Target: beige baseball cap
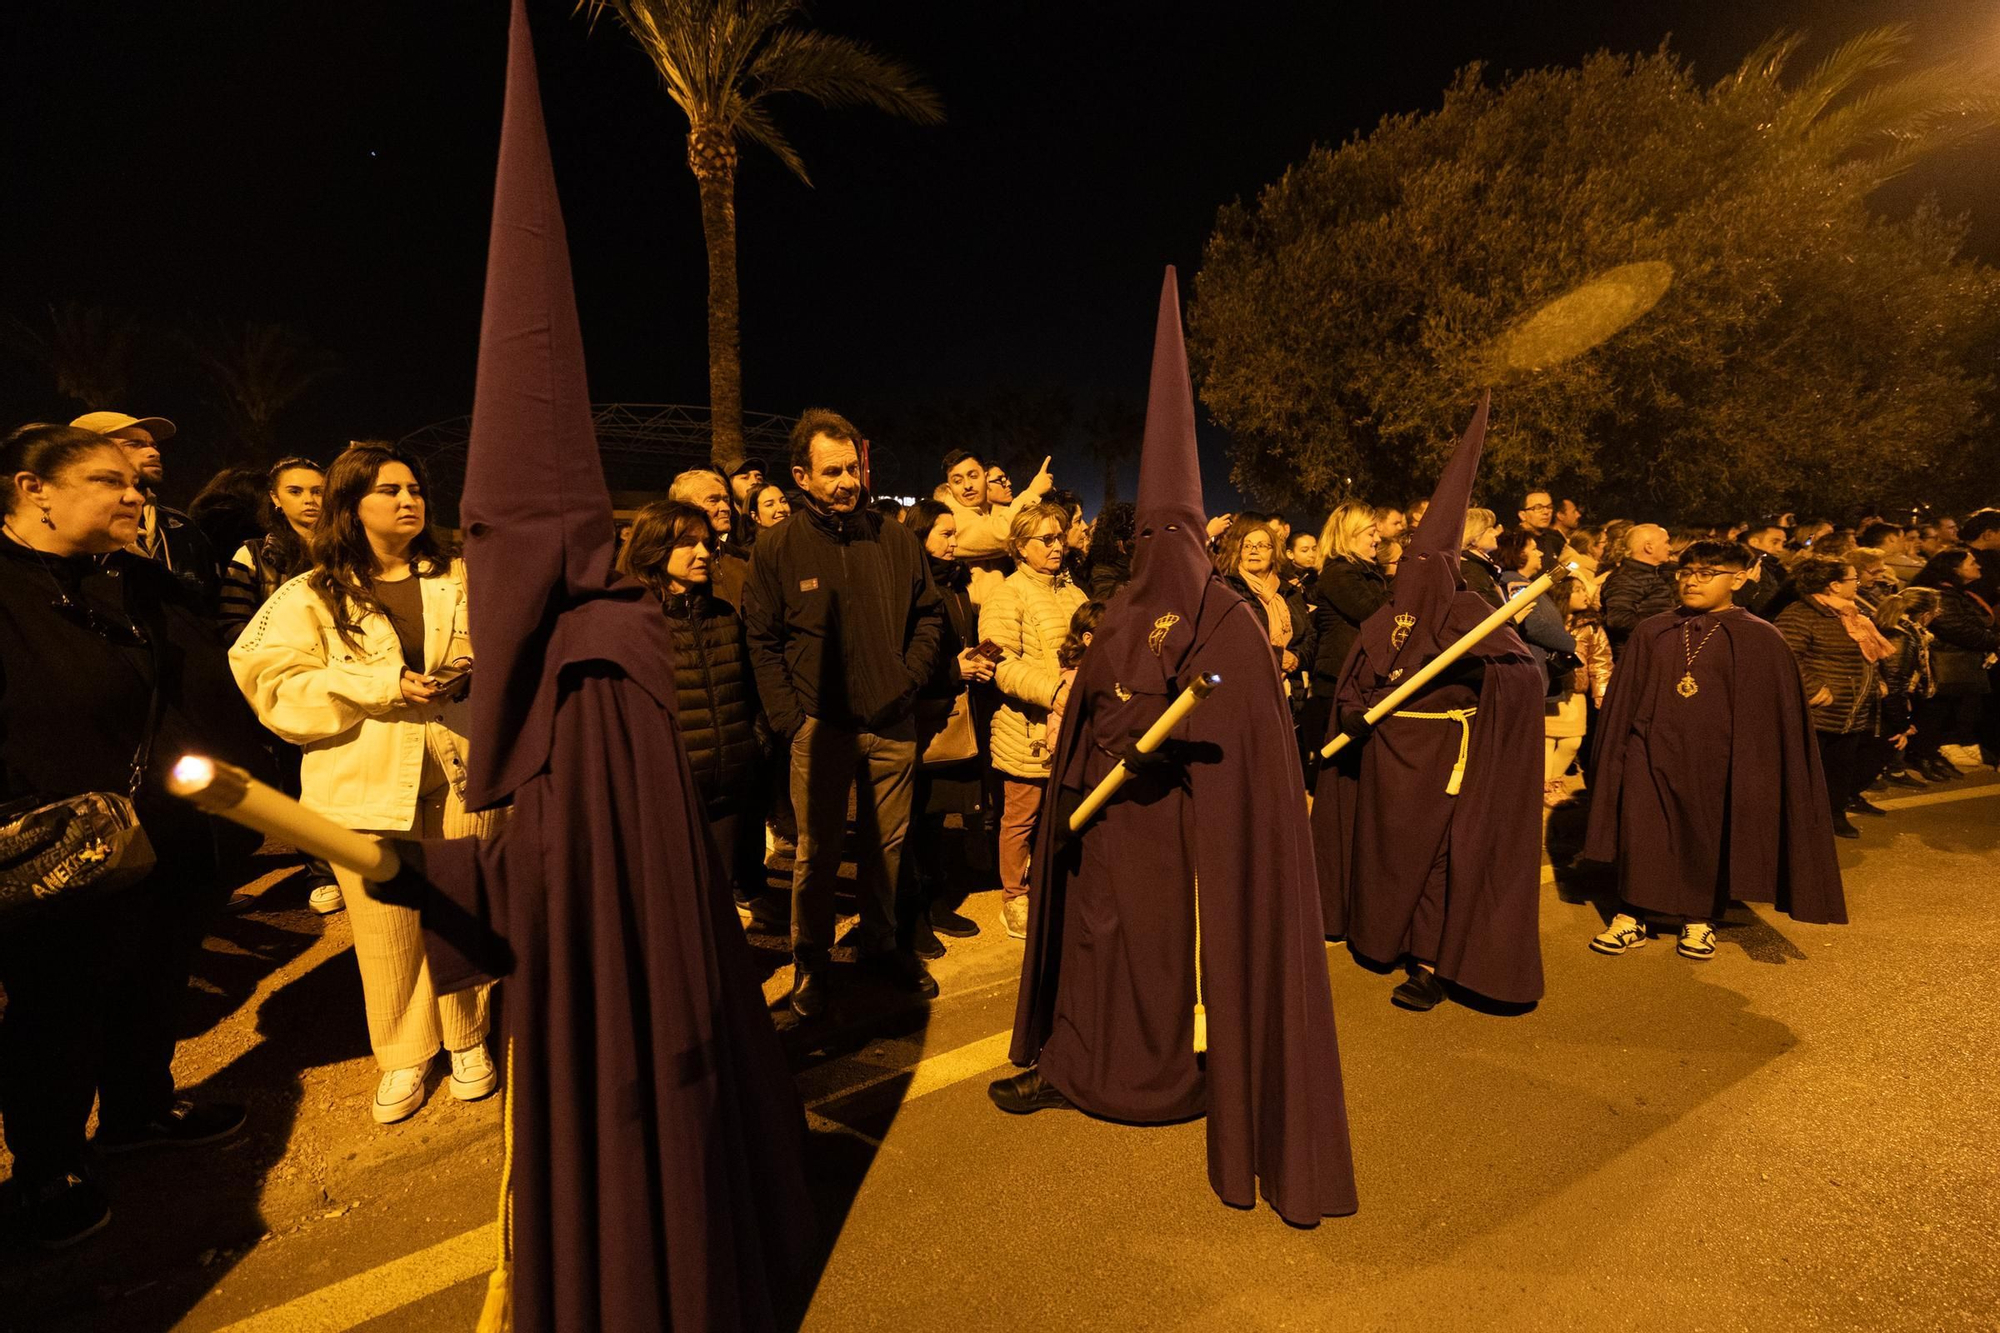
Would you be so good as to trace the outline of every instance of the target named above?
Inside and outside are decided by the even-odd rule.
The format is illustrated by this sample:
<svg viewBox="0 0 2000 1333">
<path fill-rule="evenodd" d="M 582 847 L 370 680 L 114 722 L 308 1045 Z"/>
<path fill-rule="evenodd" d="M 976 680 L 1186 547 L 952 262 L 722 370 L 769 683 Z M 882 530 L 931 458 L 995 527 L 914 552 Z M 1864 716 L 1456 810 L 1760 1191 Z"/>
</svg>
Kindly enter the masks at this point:
<svg viewBox="0 0 2000 1333">
<path fill-rule="evenodd" d="M 162 417 L 136 417 L 116 411 L 97 411 L 85 414 L 69 422 L 71 426 L 110 435 L 122 430 L 137 427 L 148 431 L 157 444 L 175 435 L 177 429 L 172 422 Z"/>
</svg>

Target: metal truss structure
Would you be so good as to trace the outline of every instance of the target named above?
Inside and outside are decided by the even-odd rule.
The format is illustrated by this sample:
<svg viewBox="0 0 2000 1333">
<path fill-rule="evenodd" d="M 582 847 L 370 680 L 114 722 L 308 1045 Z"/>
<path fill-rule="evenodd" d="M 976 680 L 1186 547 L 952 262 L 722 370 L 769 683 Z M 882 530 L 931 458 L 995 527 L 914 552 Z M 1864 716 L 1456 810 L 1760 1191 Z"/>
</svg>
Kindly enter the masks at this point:
<svg viewBox="0 0 2000 1333">
<path fill-rule="evenodd" d="M 592 413 L 607 483 L 614 496 L 662 494 L 674 475 L 689 468 L 707 466 L 711 457 L 711 427 L 708 407 L 692 405 L 610 403 L 593 405 Z M 437 520 L 456 524 L 458 498 L 463 486 L 471 417 L 463 416 L 421 427 L 398 442 L 422 458 L 431 477 Z M 781 472 L 793 419 L 775 414 L 745 413 L 744 424 L 746 451 Z"/>
</svg>

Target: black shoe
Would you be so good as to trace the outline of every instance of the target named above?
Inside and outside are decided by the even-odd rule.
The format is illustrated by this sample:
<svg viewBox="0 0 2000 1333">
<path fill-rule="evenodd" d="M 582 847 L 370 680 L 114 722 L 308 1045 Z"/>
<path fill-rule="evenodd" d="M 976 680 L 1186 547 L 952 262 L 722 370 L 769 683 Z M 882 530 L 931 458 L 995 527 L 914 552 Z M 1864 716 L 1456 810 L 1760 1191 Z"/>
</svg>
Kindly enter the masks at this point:
<svg viewBox="0 0 2000 1333">
<path fill-rule="evenodd" d="M 1034 1067 L 1014 1076 L 995 1081 L 989 1085 L 989 1098 L 1002 1110 L 1011 1114 L 1024 1115 L 1047 1109 L 1070 1109 L 1072 1105 L 1063 1094 L 1045 1081 L 1038 1068 Z"/>
<path fill-rule="evenodd" d="M 865 956 L 860 963 L 864 970 L 886 981 L 898 990 L 916 994 L 926 999 L 937 998 L 940 989 L 922 960 L 912 952 L 890 949 Z"/>
<path fill-rule="evenodd" d="M 936 934 L 954 938 L 971 938 L 979 935 L 981 929 L 975 921 L 941 905 L 933 904 L 929 910 L 930 923 Z"/>
<path fill-rule="evenodd" d="M 746 931 L 758 934 L 790 936 L 790 901 L 788 896 L 761 895 L 747 900 L 738 897 L 739 918 L 743 920 Z"/>
<path fill-rule="evenodd" d="M 1852 813 L 1880 817 L 1886 817 L 1889 812 L 1869 801 L 1865 795 L 1857 795 L 1850 801 L 1848 809 Z"/>
<path fill-rule="evenodd" d="M 944 957 L 946 951 L 946 947 L 925 915 L 919 913 L 913 928 L 912 948 L 918 959 L 933 960 Z"/>
<path fill-rule="evenodd" d="M 27 1203 L 27 1232 L 35 1244 L 50 1250 L 62 1249 L 79 1242 L 103 1229 L 110 1222 L 111 1212 L 108 1198 L 81 1174 L 71 1173 L 40 1185 L 30 1193 Z"/>
<path fill-rule="evenodd" d="M 1905 769 L 1886 774 L 1885 779 L 1889 784 L 1900 787 L 1921 789 L 1925 787 L 1926 783 L 1912 771 Z"/>
<path fill-rule="evenodd" d="M 1432 971 L 1419 967 L 1411 967 L 1409 977 L 1392 992 L 1392 1003 L 1399 1007 L 1418 1012 L 1429 1011 L 1446 998 L 1446 990 Z"/>
<path fill-rule="evenodd" d="M 1963 776 L 1962 771 L 1950 760 L 1940 754 L 1931 756 L 1922 766 L 1924 773 L 1934 781 L 1939 782 L 1951 781 Z"/>
<path fill-rule="evenodd" d="M 1860 829 L 1846 819 L 1842 818 L 1834 822 L 1833 831 L 1836 837 L 1847 839 L 1857 839 L 1862 836 Z"/>
<path fill-rule="evenodd" d="M 247 1114 L 242 1106 L 222 1102 L 199 1104 L 181 1099 L 163 1115 L 137 1126 L 125 1127 L 100 1127 L 93 1142 L 102 1153 L 115 1154 L 156 1146 L 191 1147 L 211 1144 L 232 1136 L 243 1128 Z"/>
<path fill-rule="evenodd" d="M 812 1021 L 824 1015 L 830 1005 L 830 986 L 826 964 L 815 966 L 798 963 L 795 967 L 795 983 L 787 1001 L 795 1015 L 802 1021 Z"/>
</svg>

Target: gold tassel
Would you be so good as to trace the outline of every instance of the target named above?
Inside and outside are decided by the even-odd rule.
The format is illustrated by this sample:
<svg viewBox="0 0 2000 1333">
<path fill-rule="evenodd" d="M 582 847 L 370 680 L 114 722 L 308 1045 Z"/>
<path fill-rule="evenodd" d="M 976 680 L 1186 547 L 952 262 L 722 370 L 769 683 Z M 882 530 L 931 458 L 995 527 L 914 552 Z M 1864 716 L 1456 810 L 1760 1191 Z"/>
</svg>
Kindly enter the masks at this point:
<svg viewBox="0 0 2000 1333">
<path fill-rule="evenodd" d="M 1194 874 L 1194 950 L 1196 996 L 1193 1014 L 1193 1051 L 1197 1054 L 1204 1054 L 1207 1049 L 1207 1017 L 1204 1002 L 1201 962 L 1201 918 L 1199 898 L 1199 875 L 1197 870 Z"/>
<path fill-rule="evenodd" d="M 513 1326 L 511 1298 L 512 1217 L 511 1176 L 513 1157 L 512 1105 L 514 1096 L 513 1046 L 510 1038 L 507 1045 L 503 1107 L 503 1160 L 500 1190 L 498 1259 L 489 1281 L 486 1295 L 475 1333 L 510 1333 Z"/>
</svg>

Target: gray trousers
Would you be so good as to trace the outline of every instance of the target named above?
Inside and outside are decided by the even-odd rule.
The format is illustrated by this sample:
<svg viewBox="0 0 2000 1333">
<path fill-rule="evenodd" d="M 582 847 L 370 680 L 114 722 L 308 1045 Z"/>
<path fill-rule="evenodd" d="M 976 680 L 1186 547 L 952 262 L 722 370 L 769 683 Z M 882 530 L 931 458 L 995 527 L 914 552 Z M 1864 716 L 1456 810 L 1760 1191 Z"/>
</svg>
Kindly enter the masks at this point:
<svg viewBox="0 0 2000 1333">
<path fill-rule="evenodd" d="M 896 938 L 895 893 L 903 844 L 909 827 L 916 758 L 915 724 L 907 720 L 876 734 L 808 718 L 791 741 L 790 787 L 799 829 L 793 883 L 792 942 L 795 958 L 812 965 L 825 962 L 833 945 L 836 926 L 835 894 L 842 853 L 850 791 L 855 797 L 857 844 L 856 850 L 861 953 L 892 950 Z"/>
</svg>

